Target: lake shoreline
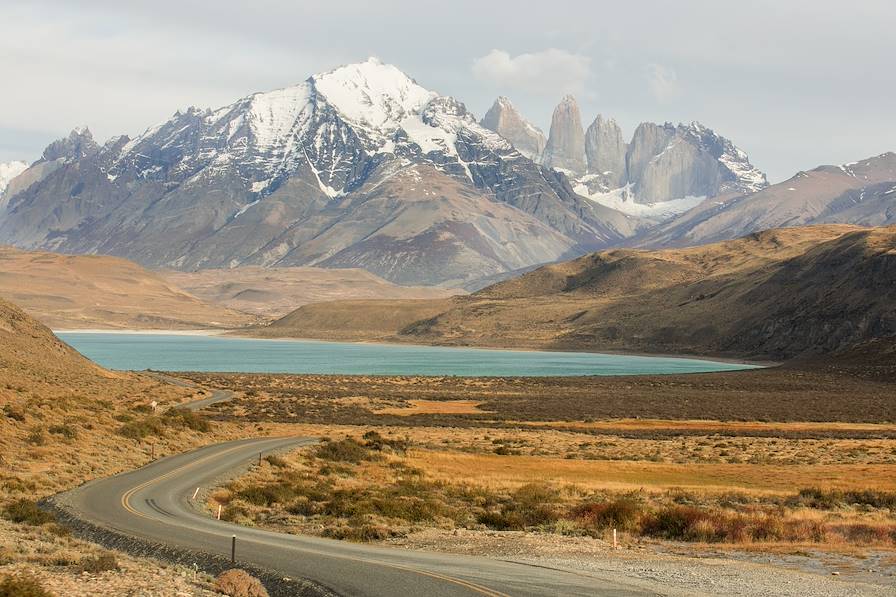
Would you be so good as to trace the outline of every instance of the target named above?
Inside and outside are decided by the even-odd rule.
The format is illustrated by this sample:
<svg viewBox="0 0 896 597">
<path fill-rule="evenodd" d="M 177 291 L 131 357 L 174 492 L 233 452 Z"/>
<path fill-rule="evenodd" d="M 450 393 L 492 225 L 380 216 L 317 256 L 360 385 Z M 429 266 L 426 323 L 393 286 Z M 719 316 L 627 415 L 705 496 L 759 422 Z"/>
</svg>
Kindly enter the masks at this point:
<svg viewBox="0 0 896 597">
<path fill-rule="evenodd" d="M 579 354 L 677 359 L 703 361 L 750 366 L 747 368 L 767 368 L 783 365 L 780 361 L 742 359 L 735 357 L 681 353 L 656 353 L 615 349 L 597 350 L 584 350 L 553 348 L 510 348 L 495 346 L 431 344 L 408 342 L 392 342 L 385 340 L 330 340 L 312 337 L 265 337 L 241 334 L 242 329 L 203 329 L 181 330 L 143 329 L 109 329 L 92 328 L 88 329 L 57 329 L 51 330 L 54 334 L 59 333 L 104 334 L 158 336 L 180 336 L 211 337 L 271 341 L 363 345 L 367 346 L 445 348 L 495 351 L 521 353 L 565 353 Z"/>
<path fill-rule="evenodd" d="M 89 358 L 108 368 L 122 370 L 206 371 L 211 372 L 309 374 L 499 377 L 618 376 L 705 373 L 750 370 L 759 366 L 741 362 L 663 355 L 640 355 L 598 352 L 521 350 L 479 347 L 440 346 L 379 342 L 353 342 L 318 340 L 227 337 L 209 330 L 150 331 L 58 330 L 60 337 Z"/>
</svg>

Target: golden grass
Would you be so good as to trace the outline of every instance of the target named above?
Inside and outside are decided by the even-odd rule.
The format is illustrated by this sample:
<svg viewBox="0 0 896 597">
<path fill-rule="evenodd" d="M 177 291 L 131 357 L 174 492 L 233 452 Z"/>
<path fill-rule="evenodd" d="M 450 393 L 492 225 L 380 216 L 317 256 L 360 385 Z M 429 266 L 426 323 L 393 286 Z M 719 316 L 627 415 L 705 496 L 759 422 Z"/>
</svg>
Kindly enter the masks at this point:
<svg viewBox="0 0 896 597">
<path fill-rule="evenodd" d="M 411 406 L 405 407 L 389 407 L 372 411 L 376 414 L 384 415 L 409 416 L 423 414 L 480 414 L 485 412 L 478 408 L 482 404 L 480 401 L 464 400 L 438 401 L 426 400 L 411 400 L 406 402 Z"/>
<path fill-rule="evenodd" d="M 455 482 L 460 480 L 493 488 L 517 487 L 527 483 L 542 482 L 559 485 L 571 484 L 587 489 L 663 491 L 676 488 L 717 492 L 740 491 L 746 492 L 791 493 L 801 487 L 817 487 L 829 489 L 857 489 L 896 490 L 896 465 L 820 465 L 796 466 L 757 464 L 684 464 L 620 461 L 585 461 L 546 457 L 467 454 L 425 450 L 412 450 L 408 456 L 408 464 L 426 471 L 430 478 Z"/>
</svg>

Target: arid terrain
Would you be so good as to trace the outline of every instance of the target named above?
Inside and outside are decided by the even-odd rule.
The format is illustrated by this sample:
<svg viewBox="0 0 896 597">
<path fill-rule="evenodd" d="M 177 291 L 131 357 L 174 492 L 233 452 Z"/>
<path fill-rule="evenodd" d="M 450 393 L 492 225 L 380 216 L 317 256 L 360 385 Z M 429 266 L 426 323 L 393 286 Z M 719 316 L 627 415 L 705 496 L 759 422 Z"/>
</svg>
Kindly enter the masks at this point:
<svg viewBox="0 0 896 597">
<path fill-rule="evenodd" d="M 457 345 L 690 354 L 778 360 L 841 350 L 864 340 L 896 333 L 896 229 L 832 225 L 772 230 L 712 245 L 655 251 L 619 249 L 591 254 L 571 261 L 549 265 L 470 295 L 432 303 L 413 302 L 403 311 L 397 302 L 335 302 L 303 307 L 257 333 L 264 336 L 329 337 Z M 366 318 L 380 321 L 383 308 L 402 314 L 391 319 L 389 325 L 355 327 L 357 322 Z"/>
<path fill-rule="evenodd" d="M 266 317 L 282 317 L 304 304 L 341 300 L 364 299 L 438 299 L 460 293 L 464 291 L 428 286 L 402 286 L 389 282 L 362 269 L 329 269 L 310 267 L 268 268 L 248 266 L 232 269 L 210 269 L 188 272 L 165 270 L 159 273 L 165 280 L 203 300 L 240 311 Z"/>
<path fill-rule="evenodd" d="M 692 375 L 592 378 L 470 378 L 215 374 L 178 374 L 180 379 L 106 371 L 82 358 L 19 309 L 4 302 L 0 315 L 3 477 L 0 481 L 0 575 L 28 576 L 57 595 L 90 595 L 100 585 L 115 594 L 212 594 L 212 577 L 153 560 L 138 559 L 73 538 L 51 515 L 35 508 L 35 500 L 97 477 L 103 477 L 191 447 L 238 437 L 292 435 L 324 438 L 322 444 L 280 456 L 272 455 L 241 477 L 208 493 L 210 515 L 219 504 L 228 520 L 282 531 L 518 560 L 586 571 L 597 565 L 622 576 L 686 591 L 689 583 L 705 584 L 716 566 L 725 566 L 727 591 L 754 587 L 756 595 L 769 589 L 767 568 L 808 595 L 885 594 L 896 579 L 896 412 L 892 380 L 896 345 L 889 338 L 862 345 L 832 360 L 820 357 L 762 370 Z M 224 389 L 234 396 L 195 414 L 171 407 Z M 623 551 L 611 550 L 611 529 L 616 528 Z"/>
<path fill-rule="evenodd" d="M 257 317 L 199 299 L 156 274 L 128 260 L 106 256 L 65 255 L 46 252 L 28 252 L 0 246 L 0 296 L 15 303 L 46 325 L 54 329 L 114 328 L 145 329 L 234 328 L 258 321 Z"/>
<path fill-rule="evenodd" d="M 234 399 L 209 409 L 212 420 L 288 424 L 299 432 L 324 434 L 329 443 L 268 459 L 261 467 L 210 496 L 209 509 L 223 505 L 225 519 L 285 531 L 437 550 L 531 558 L 533 562 L 572 562 L 585 567 L 611 556 L 607 548 L 614 527 L 627 553 L 648 565 L 675 567 L 663 554 L 679 553 L 768 563 L 892 588 L 896 571 L 896 407 L 892 377 L 894 343 L 877 343 L 847 355 L 834 367 L 825 358 L 756 371 L 678 376 L 599 378 L 457 378 L 190 374 L 187 378 L 203 387 L 227 387 L 237 392 Z M 510 548 L 523 540 L 525 549 Z"/>
<path fill-rule="evenodd" d="M 219 424 L 211 425 L 204 419 L 171 407 L 206 395 L 201 390 L 165 383 L 145 376 L 107 371 L 91 363 L 54 337 L 48 329 L 16 307 L 0 299 L 0 583 L 14 577 L 23 584 L 0 585 L 16 596 L 28 577 L 57 597 L 103 595 L 215 595 L 210 577 L 195 570 L 132 557 L 77 539 L 49 513 L 38 509 L 35 501 L 90 480 L 135 468 L 157 457 L 235 436 L 235 427 Z M 46 593 L 23 593 L 40 597 Z"/>
</svg>

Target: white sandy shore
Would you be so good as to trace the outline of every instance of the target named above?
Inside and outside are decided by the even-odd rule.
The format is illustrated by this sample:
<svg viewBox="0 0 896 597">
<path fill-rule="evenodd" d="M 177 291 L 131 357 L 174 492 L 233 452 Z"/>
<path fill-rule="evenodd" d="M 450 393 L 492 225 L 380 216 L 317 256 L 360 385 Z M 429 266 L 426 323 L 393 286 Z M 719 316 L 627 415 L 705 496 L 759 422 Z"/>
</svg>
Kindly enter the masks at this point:
<svg viewBox="0 0 896 597">
<path fill-rule="evenodd" d="M 143 329 L 139 330 L 127 329 L 52 329 L 53 334 L 64 333 L 101 334 L 136 335 L 168 335 L 191 336 L 218 336 L 230 331 L 222 329 L 171 330 L 155 329 Z"/>
</svg>

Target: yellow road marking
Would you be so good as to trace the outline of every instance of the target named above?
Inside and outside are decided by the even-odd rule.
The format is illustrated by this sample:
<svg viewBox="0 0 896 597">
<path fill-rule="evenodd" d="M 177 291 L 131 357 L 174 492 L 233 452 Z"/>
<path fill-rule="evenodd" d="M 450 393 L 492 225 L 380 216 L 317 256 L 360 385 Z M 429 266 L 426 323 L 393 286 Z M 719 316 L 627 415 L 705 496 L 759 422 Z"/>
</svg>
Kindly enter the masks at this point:
<svg viewBox="0 0 896 597">
<path fill-rule="evenodd" d="M 445 581 L 461 586 L 488 597 L 509 597 L 511 596 L 471 582 L 442 574 L 393 563 L 370 559 L 334 554 L 321 554 L 312 550 L 294 547 L 298 551 L 357 562 L 378 565 L 395 569 L 407 571 Z M 172 470 L 167 473 L 144 482 L 128 490 L 122 495 L 121 504 L 126 511 L 139 517 L 151 520 L 159 520 L 152 516 L 139 512 L 130 505 L 130 500 L 136 493 L 149 486 L 211 459 L 220 457 L 245 447 L 241 445 L 188 463 Z"/>
</svg>

